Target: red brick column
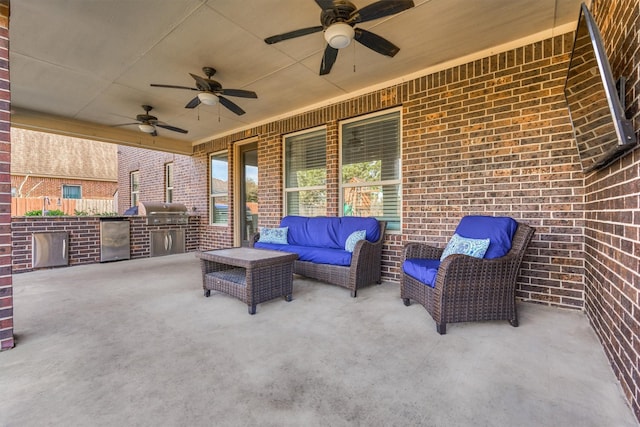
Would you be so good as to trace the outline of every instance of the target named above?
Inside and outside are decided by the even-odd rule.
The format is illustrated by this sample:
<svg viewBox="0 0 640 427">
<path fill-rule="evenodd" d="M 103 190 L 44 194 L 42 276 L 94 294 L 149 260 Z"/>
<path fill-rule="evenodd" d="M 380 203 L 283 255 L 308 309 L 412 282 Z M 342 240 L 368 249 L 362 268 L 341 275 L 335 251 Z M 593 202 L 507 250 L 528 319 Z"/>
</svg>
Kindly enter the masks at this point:
<svg viewBox="0 0 640 427">
<path fill-rule="evenodd" d="M 13 300 L 11 266 L 12 261 L 11 242 L 11 199 L 10 158 L 11 151 L 10 140 L 10 99 L 9 56 L 9 0 L 0 0 L 0 350 L 10 349 L 14 346 L 13 327 Z"/>
</svg>

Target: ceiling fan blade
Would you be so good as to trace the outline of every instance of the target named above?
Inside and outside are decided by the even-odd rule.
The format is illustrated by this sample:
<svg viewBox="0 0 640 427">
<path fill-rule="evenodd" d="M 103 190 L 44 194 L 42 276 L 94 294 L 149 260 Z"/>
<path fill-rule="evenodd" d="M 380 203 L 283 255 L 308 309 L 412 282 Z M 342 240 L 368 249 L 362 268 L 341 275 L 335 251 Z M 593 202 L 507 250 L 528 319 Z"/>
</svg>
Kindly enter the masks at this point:
<svg viewBox="0 0 640 427">
<path fill-rule="evenodd" d="M 320 26 L 313 26 L 315 27 L 310 27 L 296 30 L 289 32 L 277 35 L 272 36 L 264 39 L 265 43 L 269 44 L 273 44 L 282 41 L 322 31 L 324 27 Z"/>
<path fill-rule="evenodd" d="M 150 84 L 150 86 L 154 87 L 171 88 L 178 89 L 182 89 L 198 91 L 198 89 L 196 88 L 181 86 L 172 85 L 156 84 Z"/>
<path fill-rule="evenodd" d="M 327 44 L 322 60 L 319 75 L 325 75 L 329 73 L 337 58 L 338 53 L 338 49 L 336 49 Z"/>
<path fill-rule="evenodd" d="M 228 99 L 221 96 L 218 96 L 220 104 L 221 104 L 227 108 L 231 111 L 238 115 L 242 115 L 245 114 L 245 111 L 237 105 Z"/>
<path fill-rule="evenodd" d="M 257 94 L 255 92 L 251 91 L 236 89 L 223 89 L 219 92 L 224 95 L 237 97 L 248 98 L 257 98 Z"/>
<path fill-rule="evenodd" d="M 188 131 L 183 129 L 166 124 L 162 123 L 156 123 L 156 126 L 169 130 L 176 132 L 182 133 L 184 134 L 188 133 Z"/>
<path fill-rule="evenodd" d="M 132 125 L 137 125 L 140 123 L 138 122 L 135 122 L 131 123 L 125 123 L 121 124 L 111 125 L 113 127 L 127 126 Z"/>
<path fill-rule="evenodd" d="M 334 8 L 334 4 L 333 0 L 315 0 L 318 5 L 321 9 L 326 10 Z"/>
<path fill-rule="evenodd" d="M 414 7 L 414 2 L 411 0 L 381 0 L 366 6 L 354 12 L 350 18 L 350 22 L 355 23 L 365 22 L 396 14 L 410 8 Z"/>
<path fill-rule="evenodd" d="M 196 96 L 190 101 L 189 102 L 185 107 L 186 108 L 192 109 L 198 106 L 201 102 L 198 96 Z"/>
<path fill-rule="evenodd" d="M 154 129 L 155 130 L 151 133 L 150 134 L 150 135 L 155 137 L 156 136 L 158 135 L 157 131 Z"/>
<path fill-rule="evenodd" d="M 363 29 L 355 28 L 355 40 L 367 47 L 383 55 L 391 57 L 395 56 L 399 52 L 400 48 L 387 40 L 375 34 Z"/>
<path fill-rule="evenodd" d="M 190 74 L 194 79 L 196 81 L 196 85 L 200 91 L 212 91 L 212 88 L 208 80 L 205 79 L 197 75 L 190 73 Z"/>
</svg>

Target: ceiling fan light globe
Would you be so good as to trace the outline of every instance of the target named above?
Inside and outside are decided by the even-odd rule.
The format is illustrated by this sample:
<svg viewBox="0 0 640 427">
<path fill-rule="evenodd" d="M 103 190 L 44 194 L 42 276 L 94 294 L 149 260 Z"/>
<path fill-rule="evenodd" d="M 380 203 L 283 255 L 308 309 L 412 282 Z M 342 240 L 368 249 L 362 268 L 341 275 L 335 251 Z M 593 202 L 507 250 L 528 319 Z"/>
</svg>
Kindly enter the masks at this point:
<svg viewBox="0 0 640 427">
<path fill-rule="evenodd" d="M 324 37 L 326 41 L 331 47 L 335 49 L 339 49 L 347 47 L 351 42 L 354 37 L 355 33 L 353 28 L 348 24 L 342 22 L 338 22 L 333 24 L 326 29 L 324 33 Z"/>
<path fill-rule="evenodd" d="M 153 133 L 155 130 L 154 126 L 151 125 L 146 123 L 142 123 L 138 125 L 138 126 L 141 131 L 147 133 Z"/>
<path fill-rule="evenodd" d="M 214 105 L 218 102 L 218 98 L 215 94 L 207 92 L 202 92 L 198 94 L 198 97 L 202 104 L 209 105 L 211 106 Z"/>
</svg>

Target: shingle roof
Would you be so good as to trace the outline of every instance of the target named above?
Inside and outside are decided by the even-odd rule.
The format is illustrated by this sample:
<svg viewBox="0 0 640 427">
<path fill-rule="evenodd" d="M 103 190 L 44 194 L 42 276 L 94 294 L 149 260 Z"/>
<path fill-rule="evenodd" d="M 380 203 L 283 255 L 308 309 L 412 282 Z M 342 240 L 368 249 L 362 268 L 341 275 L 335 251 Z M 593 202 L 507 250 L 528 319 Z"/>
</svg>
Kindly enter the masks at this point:
<svg viewBox="0 0 640 427">
<path fill-rule="evenodd" d="M 95 141 L 32 131 L 16 128 L 11 128 L 11 175 L 27 175 L 102 180 L 117 181 L 117 145 Z"/>
</svg>

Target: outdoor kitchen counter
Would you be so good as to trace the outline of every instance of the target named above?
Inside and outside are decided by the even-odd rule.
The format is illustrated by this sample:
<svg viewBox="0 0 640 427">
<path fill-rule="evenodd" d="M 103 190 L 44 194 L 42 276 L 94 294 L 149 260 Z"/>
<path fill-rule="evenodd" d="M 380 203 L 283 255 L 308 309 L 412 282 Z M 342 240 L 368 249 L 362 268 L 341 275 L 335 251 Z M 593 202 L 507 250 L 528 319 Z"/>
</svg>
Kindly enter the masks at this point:
<svg viewBox="0 0 640 427">
<path fill-rule="evenodd" d="M 185 245 L 184 252 L 193 252 L 199 249 L 199 235 L 198 230 L 200 223 L 200 215 L 186 215 L 186 224 L 178 224 L 149 225 L 147 216 L 32 216 L 12 217 L 11 222 L 12 244 L 12 273 L 24 272 L 33 270 L 32 259 L 32 241 L 34 233 L 64 231 L 69 232 L 68 246 L 69 266 L 96 263 L 100 262 L 100 222 L 104 219 L 122 218 L 128 220 L 130 224 L 131 259 L 151 257 L 151 232 L 163 230 L 183 230 L 185 234 Z"/>
</svg>

